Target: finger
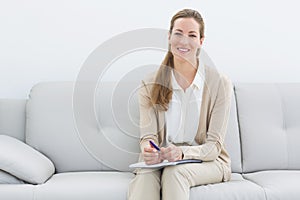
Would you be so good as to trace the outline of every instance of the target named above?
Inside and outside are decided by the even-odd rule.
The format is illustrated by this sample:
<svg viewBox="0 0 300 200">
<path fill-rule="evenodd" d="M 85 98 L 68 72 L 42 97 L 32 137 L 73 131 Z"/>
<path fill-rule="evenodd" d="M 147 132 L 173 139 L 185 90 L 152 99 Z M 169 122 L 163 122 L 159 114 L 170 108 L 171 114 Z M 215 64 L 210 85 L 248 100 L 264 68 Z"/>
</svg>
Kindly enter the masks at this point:
<svg viewBox="0 0 300 200">
<path fill-rule="evenodd" d="M 173 152 L 170 152 L 168 157 L 169 159 L 167 160 L 171 162 L 176 161 L 181 159 L 180 155 L 181 156 L 177 151 Z"/>
<path fill-rule="evenodd" d="M 154 157 L 153 154 L 153 153 L 144 152 L 143 156 L 146 157 Z"/>
<path fill-rule="evenodd" d="M 170 160 L 171 158 L 171 154 L 169 152 L 167 153 L 162 154 L 163 159 Z"/>
<path fill-rule="evenodd" d="M 163 154 L 166 150 L 166 148 L 165 147 L 161 147 L 160 150 Z"/>
<path fill-rule="evenodd" d="M 164 154 L 164 159 L 167 159 L 169 161 L 173 161 L 178 160 L 179 155 L 176 150 L 171 150 L 173 151 L 169 151 L 169 152 Z"/>
<path fill-rule="evenodd" d="M 171 151 L 172 150 L 168 147 L 164 148 L 163 146 L 161 149 L 161 152 L 165 154 Z"/>
<path fill-rule="evenodd" d="M 165 154 L 169 154 L 174 150 L 170 148 L 165 148 L 164 152 L 163 153 Z"/>
<path fill-rule="evenodd" d="M 170 144 L 167 148 L 166 146 L 166 150 L 171 151 L 177 148 L 176 147 L 176 146 L 172 144 Z"/>
<path fill-rule="evenodd" d="M 146 164 L 154 164 L 159 163 L 159 159 L 160 161 L 159 156 L 154 157 L 150 156 L 152 157 L 144 157 L 144 160 Z"/>
<path fill-rule="evenodd" d="M 145 161 L 146 164 L 149 165 L 157 164 L 159 162 L 156 160 L 148 160 L 150 161 Z"/>
<path fill-rule="evenodd" d="M 145 152 L 143 153 L 144 157 L 154 158 L 159 156 L 159 154 L 157 153 L 149 152 Z"/>
<path fill-rule="evenodd" d="M 156 149 L 149 147 L 145 147 L 144 150 L 146 152 L 156 152 Z"/>
</svg>

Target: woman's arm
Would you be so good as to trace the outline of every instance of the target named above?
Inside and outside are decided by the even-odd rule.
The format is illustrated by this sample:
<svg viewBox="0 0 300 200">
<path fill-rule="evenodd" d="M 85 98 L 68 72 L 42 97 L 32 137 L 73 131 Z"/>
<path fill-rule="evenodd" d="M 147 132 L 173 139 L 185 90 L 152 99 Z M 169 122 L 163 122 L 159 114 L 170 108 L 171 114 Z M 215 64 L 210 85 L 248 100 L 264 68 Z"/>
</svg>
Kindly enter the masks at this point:
<svg viewBox="0 0 300 200">
<path fill-rule="evenodd" d="M 225 137 L 230 111 L 231 99 L 233 90 L 231 81 L 225 76 L 221 76 L 220 84 L 219 86 L 215 103 L 213 106 L 212 113 L 210 118 L 206 141 L 204 144 L 197 146 L 182 146 L 180 147 L 183 153 L 183 159 L 199 159 L 205 161 L 212 161 L 216 159 L 220 154 Z"/>
<path fill-rule="evenodd" d="M 143 157 L 144 161 L 148 164 L 154 164 L 162 162 L 164 160 L 160 157 L 160 153 L 156 150 L 150 146 L 149 142 L 150 140 L 154 142 L 155 144 L 159 144 L 158 133 L 157 114 L 156 116 L 155 111 L 151 103 L 150 94 L 150 90 L 149 85 L 148 87 L 144 81 L 143 82 L 141 89 L 140 87 L 139 94 L 139 99 L 140 121 L 140 147 Z"/>
<path fill-rule="evenodd" d="M 158 143 L 157 123 L 155 111 L 153 107 L 154 106 L 151 106 L 150 93 L 150 89 L 143 80 L 142 82 L 142 86 L 139 90 L 139 101 L 140 121 L 140 125 L 139 123 L 140 129 L 140 144 L 141 152 L 143 152 L 145 147 L 149 147 L 149 140 L 151 140 L 155 143 L 158 144 Z"/>
</svg>

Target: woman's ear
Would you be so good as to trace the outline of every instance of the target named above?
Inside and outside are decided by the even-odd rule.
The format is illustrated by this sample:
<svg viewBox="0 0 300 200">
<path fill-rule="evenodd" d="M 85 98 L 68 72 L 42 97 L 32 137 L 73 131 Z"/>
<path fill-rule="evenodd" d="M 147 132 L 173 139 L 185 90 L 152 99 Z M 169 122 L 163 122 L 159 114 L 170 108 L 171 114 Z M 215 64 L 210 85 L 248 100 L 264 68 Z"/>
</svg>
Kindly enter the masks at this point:
<svg viewBox="0 0 300 200">
<path fill-rule="evenodd" d="M 204 37 L 203 37 L 201 38 L 200 39 L 200 45 L 201 47 L 204 41 Z"/>
</svg>

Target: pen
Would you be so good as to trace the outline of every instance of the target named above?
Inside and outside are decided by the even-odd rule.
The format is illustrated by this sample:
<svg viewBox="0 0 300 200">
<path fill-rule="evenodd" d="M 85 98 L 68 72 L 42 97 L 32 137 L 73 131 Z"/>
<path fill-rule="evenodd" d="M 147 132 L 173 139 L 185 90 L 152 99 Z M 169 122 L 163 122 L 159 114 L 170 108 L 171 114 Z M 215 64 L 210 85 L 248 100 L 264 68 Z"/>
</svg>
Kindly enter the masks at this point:
<svg viewBox="0 0 300 200">
<path fill-rule="evenodd" d="M 152 148 L 153 146 L 156 150 L 160 151 L 160 149 L 155 143 L 150 140 L 151 141 L 149 141 Z"/>
</svg>

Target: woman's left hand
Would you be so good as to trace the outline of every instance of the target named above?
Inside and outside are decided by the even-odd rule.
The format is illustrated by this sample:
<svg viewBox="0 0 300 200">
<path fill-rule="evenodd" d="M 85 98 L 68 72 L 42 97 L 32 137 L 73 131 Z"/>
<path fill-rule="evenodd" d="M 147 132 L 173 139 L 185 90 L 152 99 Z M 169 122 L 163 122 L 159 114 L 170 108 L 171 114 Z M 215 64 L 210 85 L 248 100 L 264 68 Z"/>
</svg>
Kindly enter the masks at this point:
<svg viewBox="0 0 300 200">
<path fill-rule="evenodd" d="M 165 160 L 169 160 L 167 161 L 171 162 L 179 160 L 182 160 L 183 154 L 181 148 L 176 146 L 172 144 L 171 144 L 167 147 L 161 147 L 161 157 Z"/>
</svg>

